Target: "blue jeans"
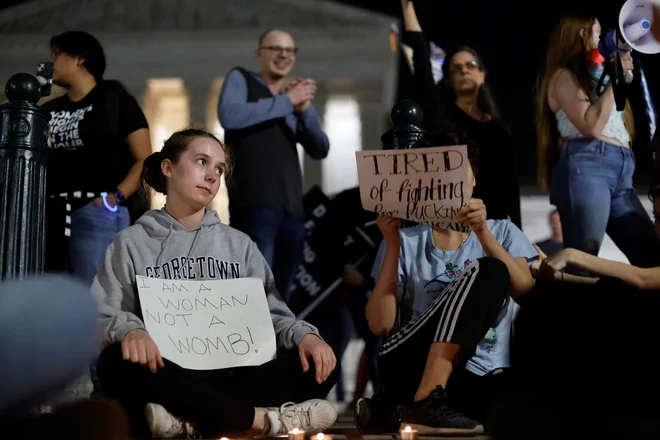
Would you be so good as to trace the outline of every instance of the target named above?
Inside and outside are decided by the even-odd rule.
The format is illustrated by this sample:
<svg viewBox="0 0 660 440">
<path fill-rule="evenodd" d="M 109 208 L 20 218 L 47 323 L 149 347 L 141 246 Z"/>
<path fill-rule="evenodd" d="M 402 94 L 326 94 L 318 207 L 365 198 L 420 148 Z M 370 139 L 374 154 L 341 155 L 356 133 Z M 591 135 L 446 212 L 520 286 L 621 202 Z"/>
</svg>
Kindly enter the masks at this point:
<svg viewBox="0 0 660 440">
<path fill-rule="evenodd" d="M 69 245 L 69 258 L 70 270 L 73 275 L 80 278 L 90 287 L 97 271 L 104 258 L 108 247 L 120 231 L 130 226 L 130 216 L 127 208 L 122 206 L 114 213 L 91 202 L 73 211 L 71 217 L 71 235 Z"/>
<path fill-rule="evenodd" d="M 649 215 L 643 207 L 633 187 L 633 176 L 635 168 L 635 159 L 632 150 L 599 140 L 587 139 L 575 139 L 567 141 L 552 171 L 552 180 L 550 200 L 559 211 L 563 233 L 564 247 L 577 249 L 597 256 L 606 232 L 634 266 L 642 267 L 652 267 L 657 265 L 660 254 L 660 241 L 656 235 Z"/>
<path fill-rule="evenodd" d="M 69 268 L 71 273 L 85 282 L 87 286 L 91 286 L 97 271 L 105 256 L 108 247 L 120 231 L 130 226 L 130 216 L 127 207 L 120 206 L 116 212 L 112 212 L 105 208 L 97 206 L 93 201 L 71 212 L 71 235 L 69 243 Z M 90 368 L 90 376 L 96 391 L 100 390 L 95 365 L 93 363 Z"/>
<path fill-rule="evenodd" d="M 304 242 L 306 235 L 306 231 L 303 220 L 294 217 L 274 208 L 263 206 L 251 206 L 247 207 L 233 207 L 230 211 L 230 218 L 231 226 L 247 234 L 256 244 L 272 270 L 278 292 L 288 304 L 290 298 L 290 290 L 292 286 L 296 270 L 302 261 Z"/>
<path fill-rule="evenodd" d="M 87 287 L 76 280 L 58 275 L 48 275 L 30 279 L 0 283 L 0 370 L 2 374 L 0 381 L 0 415 L 27 411 L 35 405 L 45 403 L 63 391 L 66 385 L 75 379 L 98 351 L 96 306 Z"/>
</svg>

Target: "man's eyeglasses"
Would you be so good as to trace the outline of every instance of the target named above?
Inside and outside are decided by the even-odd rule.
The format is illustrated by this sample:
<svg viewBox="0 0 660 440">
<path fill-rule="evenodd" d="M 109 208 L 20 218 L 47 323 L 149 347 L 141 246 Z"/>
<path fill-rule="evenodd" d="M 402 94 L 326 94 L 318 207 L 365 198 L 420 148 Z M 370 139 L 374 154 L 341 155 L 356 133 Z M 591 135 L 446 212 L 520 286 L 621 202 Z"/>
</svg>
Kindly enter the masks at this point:
<svg viewBox="0 0 660 440">
<path fill-rule="evenodd" d="M 454 73 L 458 72 L 461 72 L 464 68 L 469 71 L 473 71 L 474 70 L 478 67 L 478 62 L 475 60 L 474 60 L 464 63 L 456 63 L 451 66 L 450 67 L 449 71 Z"/>
<path fill-rule="evenodd" d="M 285 53 L 290 55 L 294 55 L 298 53 L 298 48 L 296 47 L 291 47 L 271 46 L 263 46 L 259 49 L 264 49 L 272 51 L 279 53 Z"/>
</svg>

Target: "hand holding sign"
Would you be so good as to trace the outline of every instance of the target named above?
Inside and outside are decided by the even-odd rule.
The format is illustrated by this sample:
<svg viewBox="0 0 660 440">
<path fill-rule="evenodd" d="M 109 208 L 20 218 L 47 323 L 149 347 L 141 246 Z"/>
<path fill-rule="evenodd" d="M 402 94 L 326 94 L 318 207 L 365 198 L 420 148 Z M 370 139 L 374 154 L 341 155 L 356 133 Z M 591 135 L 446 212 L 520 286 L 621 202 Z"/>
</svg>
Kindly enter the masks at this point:
<svg viewBox="0 0 660 440">
<path fill-rule="evenodd" d="M 465 207 L 462 208 L 458 213 L 458 220 L 463 224 L 470 227 L 476 234 L 487 229 L 487 214 L 486 207 L 482 200 L 474 198 L 472 198 Z"/>
<path fill-rule="evenodd" d="M 400 247 L 401 243 L 399 232 L 401 225 L 401 220 L 398 218 L 386 215 L 380 214 L 376 222 L 380 230 L 387 245 L 396 248 Z"/>
<path fill-rule="evenodd" d="M 436 227 L 464 231 L 469 229 L 458 221 L 458 212 L 470 199 L 473 182 L 469 180 L 467 146 L 461 146 L 423 148 L 408 150 L 366 151 L 356 153 L 362 205 L 365 210 L 422 223 L 429 223 Z"/>
</svg>

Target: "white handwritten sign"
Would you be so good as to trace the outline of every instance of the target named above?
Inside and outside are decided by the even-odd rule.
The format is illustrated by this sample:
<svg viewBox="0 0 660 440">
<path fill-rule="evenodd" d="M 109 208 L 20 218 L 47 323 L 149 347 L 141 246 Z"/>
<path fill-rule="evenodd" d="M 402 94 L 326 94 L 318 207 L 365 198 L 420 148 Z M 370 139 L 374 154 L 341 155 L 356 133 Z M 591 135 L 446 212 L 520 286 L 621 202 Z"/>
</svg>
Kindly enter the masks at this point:
<svg viewBox="0 0 660 440">
<path fill-rule="evenodd" d="M 464 231 L 469 229 L 458 221 L 458 211 L 467 204 L 472 192 L 471 182 L 468 182 L 468 167 L 467 146 L 461 146 L 420 148 L 405 150 L 364 151 L 356 153 L 361 200 L 364 209 L 422 223 L 428 223 L 440 228 Z"/>
<path fill-rule="evenodd" d="M 244 366 L 257 366 L 274 359 L 276 352 L 275 335 L 262 280 L 255 278 L 201 281 L 160 279 L 138 276 L 137 283 L 143 318 L 147 330 L 159 349 L 162 356 L 184 368 L 196 370 L 210 370 Z"/>
</svg>

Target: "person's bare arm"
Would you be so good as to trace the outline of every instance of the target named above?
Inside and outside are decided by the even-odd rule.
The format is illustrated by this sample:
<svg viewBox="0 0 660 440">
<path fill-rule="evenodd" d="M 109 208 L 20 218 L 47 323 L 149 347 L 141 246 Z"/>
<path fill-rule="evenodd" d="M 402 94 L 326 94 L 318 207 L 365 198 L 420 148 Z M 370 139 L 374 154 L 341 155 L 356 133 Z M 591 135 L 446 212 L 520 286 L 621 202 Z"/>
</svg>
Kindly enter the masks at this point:
<svg viewBox="0 0 660 440">
<path fill-rule="evenodd" d="M 366 318 L 370 329 L 376 336 L 385 336 L 395 325 L 398 303 L 397 297 L 398 271 L 401 241 L 398 230 L 400 224 L 400 220 L 392 217 L 380 215 L 377 221 L 385 240 L 386 248 L 381 269 L 366 307 Z"/>
<path fill-rule="evenodd" d="M 510 282 L 509 291 L 513 299 L 517 302 L 527 293 L 533 289 L 534 285 L 534 281 L 527 263 L 527 259 L 523 257 L 517 258 L 513 258 L 505 248 L 501 245 L 490 231 L 487 228 L 476 234 L 486 254 L 490 257 L 496 258 L 505 263 L 510 275 Z"/>
<path fill-rule="evenodd" d="M 527 293 L 533 289 L 535 284 L 528 266 L 526 258 L 513 258 L 509 253 L 498 241 L 490 231 L 487 226 L 487 217 L 486 208 L 482 200 L 473 198 L 458 212 L 458 220 L 463 224 L 469 226 L 476 235 L 479 240 L 484 251 L 489 257 L 497 258 L 506 265 L 510 275 L 510 282 L 509 291 L 513 299 L 517 302 Z"/>
<path fill-rule="evenodd" d="M 139 181 L 145 159 L 151 154 L 152 151 L 149 128 L 142 128 L 131 133 L 126 139 L 129 150 L 135 162 L 122 182 L 118 185 L 118 189 L 124 193 L 127 198 L 134 194 L 139 187 Z"/>
<path fill-rule="evenodd" d="M 600 279 L 596 277 L 590 277 L 567 274 L 563 272 L 557 272 L 553 274 L 553 278 L 559 281 L 577 284 L 594 284 Z M 539 271 L 547 256 L 535 243 L 534 246 L 539 256 L 539 258 L 530 265 L 530 271 L 532 276 L 535 280 L 538 278 L 543 278 L 543 274 Z"/>
<path fill-rule="evenodd" d="M 117 187 L 127 198 L 134 194 L 139 188 L 139 181 L 143 166 L 144 161 L 151 153 L 151 144 L 149 128 L 141 128 L 128 135 L 126 141 L 130 152 L 135 162 L 122 182 Z M 107 200 L 110 206 L 115 206 L 118 202 L 113 192 L 107 195 Z M 96 197 L 93 202 L 99 207 L 103 207 L 103 203 L 101 197 Z"/>
<path fill-rule="evenodd" d="M 597 257 L 575 249 L 563 249 L 562 251 L 544 260 L 539 272 L 549 275 L 555 274 L 561 271 L 568 266 L 575 267 L 595 275 L 619 278 L 626 283 L 640 290 L 660 290 L 660 267 L 648 268 L 641 268 L 627 264 L 613 261 Z"/>
<path fill-rule="evenodd" d="M 417 32 L 421 32 L 422 30 L 421 26 L 418 20 L 413 2 L 409 0 L 401 0 L 402 9 L 404 22 L 404 28 L 406 31 Z"/>
<path fill-rule="evenodd" d="M 615 103 L 612 85 L 612 81 L 609 82 L 604 92 L 596 102 L 592 104 L 573 73 L 566 69 L 562 69 L 555 74 L 552 90 L 552 94 L 559 108 L 563 110 L 570 121 L 583 135 L 593 138 L 600 136 L 608 120 L 613 107 Z"/>
</svg>

